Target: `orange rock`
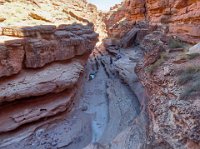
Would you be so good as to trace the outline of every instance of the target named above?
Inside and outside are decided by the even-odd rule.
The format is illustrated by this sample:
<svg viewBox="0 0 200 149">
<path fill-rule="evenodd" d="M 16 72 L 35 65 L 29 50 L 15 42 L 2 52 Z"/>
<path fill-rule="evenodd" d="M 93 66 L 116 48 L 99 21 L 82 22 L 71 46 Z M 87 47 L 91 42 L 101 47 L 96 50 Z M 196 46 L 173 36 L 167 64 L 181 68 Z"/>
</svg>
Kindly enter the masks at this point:
<svg viewBox="0 0 200 149">
<path fill-rule="evenodd" d="M 148 22 L 153 25 L 164 25 L 169 26 L 169 33 L 178 36 L 183 40 L 190 43 L 196 43 L 200 41 L 200 35 L 199 31 L 200 23 L 200 1 L 196 0 L 181 0 L 175 1 L 161 0 L 163 1 L 155 0 L 149 0 L 145 1 L 135 0 L 126 0 L 119 6 L 118 4 L 116 9 L 110 11 L 105 18 L 108 32 L 110 36 L 116 36 L 116 34 L 121 35 L 121 33 L 126 33 L 126 27 L 130 31 L 129 26 L 132 26 L 133 24 L 131 21 L 137 22 L 143 20 Z M 124 23 L 125 22 L 121 20 L 126 20 L 127 24 L 123 27 Z"/>
</svg>

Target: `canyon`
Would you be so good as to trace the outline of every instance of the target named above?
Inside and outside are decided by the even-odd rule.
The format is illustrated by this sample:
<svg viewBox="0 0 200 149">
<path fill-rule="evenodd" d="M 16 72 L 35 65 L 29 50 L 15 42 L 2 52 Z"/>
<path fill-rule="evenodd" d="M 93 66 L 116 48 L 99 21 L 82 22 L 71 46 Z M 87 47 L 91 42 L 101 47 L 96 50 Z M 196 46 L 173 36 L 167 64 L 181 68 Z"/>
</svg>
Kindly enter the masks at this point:
<svg viewBox="0 0 200 149">
<path fill-rule="evenodd" d="M 125 149 L 200 149 L 200 143 L 200 37 L 200 0 L 125 0 L 114 6 L 107 12 L 102 12 L 94 5 L 84 0 L 1 0 L 0 5 L 0 134 L 0 149 Z"/>
</svg>

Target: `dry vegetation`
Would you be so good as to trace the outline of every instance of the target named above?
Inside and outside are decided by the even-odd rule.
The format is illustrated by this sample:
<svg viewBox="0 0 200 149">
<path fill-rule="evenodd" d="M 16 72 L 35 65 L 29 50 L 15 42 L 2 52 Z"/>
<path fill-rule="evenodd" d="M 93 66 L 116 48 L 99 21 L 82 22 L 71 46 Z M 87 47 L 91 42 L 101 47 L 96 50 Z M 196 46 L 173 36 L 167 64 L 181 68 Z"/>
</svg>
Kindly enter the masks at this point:
<svg viewBox="0 0 200 149">
<path fill-rule="evenodd" d="M 182 86 L 183 86 L 183 92 L 181 94 L 180 99 L 187 99 L 187 98 L 192 96 L 197 95 L 200 93 L 200 65 L 198 64 L 191 64 L 190 66 L 183 68 L 177 72 L 178 76 L 178 84 Z M 200 56 L 198 54 L 196 55 L 192 55 L 188 56 L 188 59 L 191 60 L 196 58 Z"/>
<path fill-rule="evenodd" d="M 184 44 L 181 40 L 173 38 L 170 38 L 168 44 L 170 48 L 184 48 Z"/>
<path fill-rule="evenodd" d="M 167 52 L 162 52 L 164 53 L 161 53 L 160 57 L 156 62 L 152 64 L 147 67 L 146 68 L 146 72 L 151 73 L 152 73 L 160 66 L 166 61 L 168 57 L 167 56 Z"/>
</svg>

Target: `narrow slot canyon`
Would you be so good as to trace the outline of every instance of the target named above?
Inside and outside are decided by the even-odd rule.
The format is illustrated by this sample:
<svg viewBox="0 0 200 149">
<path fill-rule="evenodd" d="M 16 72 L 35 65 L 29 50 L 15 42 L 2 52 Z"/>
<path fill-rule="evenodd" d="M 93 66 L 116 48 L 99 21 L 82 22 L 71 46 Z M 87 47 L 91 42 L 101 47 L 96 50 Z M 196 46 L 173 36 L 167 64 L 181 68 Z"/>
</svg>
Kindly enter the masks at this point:
<svg viewBox="0 0 200 149">
<path fill-rule="evenodd" d="M 105 3 L 100 4 L 92 0 L 32 0 L 28 1 L 20 0 L 1 0 L 0 5 L 0 135 L 0 149 L 200 149 L 200 143 L 200 31 L 200 2 L 196 0 L 126 0 Z M 100 6 L 107 11 L 101 10 Z M 114 6 L 108 6 L 109 3 Z"/>
</svg>

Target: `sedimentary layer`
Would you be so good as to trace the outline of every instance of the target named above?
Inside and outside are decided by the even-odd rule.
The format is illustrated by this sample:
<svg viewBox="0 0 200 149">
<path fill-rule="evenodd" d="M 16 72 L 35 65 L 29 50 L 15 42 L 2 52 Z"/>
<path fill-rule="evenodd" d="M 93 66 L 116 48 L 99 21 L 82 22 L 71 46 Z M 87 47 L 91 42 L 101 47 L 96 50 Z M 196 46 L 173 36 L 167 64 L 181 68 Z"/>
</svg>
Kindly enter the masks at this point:
<svg viewBox="0 0 200 149">
<path fill-rule="evenodd" d="M 33 122 L 56 115 L 65 111 L 70 110 L 76 94 L 82 75 L 83 77 L 84 66 L 90 53 L 91 53 L 98 39 L 98 34 L 94 32 L 94 29 L 92 25 L 74 24 L 70 25 L 47 25 L 31 26 L 1 27 L 0 46 L 0 105 L 0 115 L 1 122 L 0 133 L 5 133 L 14 130 L 22 125 Z"/>
<path fill-rule="evenodd" d="M 122 4 L 112 8 L 105 18 L 105 22 L 108 30 L 109 35 L 112 36 L 118 37 L 122 36 L 134 26 L 136 22 L 141 21 L 145 21 L 152 25 L 160 25 L 168 27 L 168 33 L 170 34 L 179 36 L 181 39 L 190 43 L 197 43 L 200 39 L 199 27 L 200 19 L 200 2 L 197 0 L 179 0 L 173 1 L 165 0 L 161 1 L 157 0 L 125 0 Z"/>
</svg>

